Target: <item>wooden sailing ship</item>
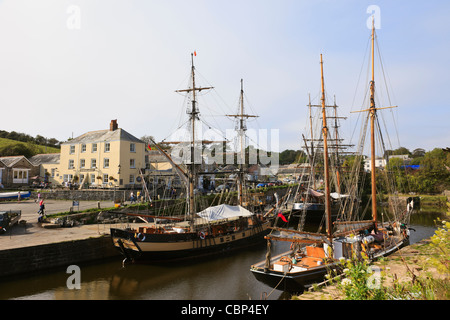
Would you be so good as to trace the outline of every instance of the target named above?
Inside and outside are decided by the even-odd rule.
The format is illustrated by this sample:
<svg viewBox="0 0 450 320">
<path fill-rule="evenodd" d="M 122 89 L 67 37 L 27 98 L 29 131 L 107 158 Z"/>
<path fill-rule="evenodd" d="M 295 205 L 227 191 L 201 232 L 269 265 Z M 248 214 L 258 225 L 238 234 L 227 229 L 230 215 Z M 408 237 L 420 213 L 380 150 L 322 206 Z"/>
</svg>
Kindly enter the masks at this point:
<svg viewBox="0 0 450 320">
<path fill-rule="evenodd" d="M 329 179 L 329 161 L 327 147 L 328 130 L 325 111 L 325 98 L 322 56 L 321 57 L 321 76 L 323 125 L 325 192 L 326 234 L 305 232 L 287 229 L 272 228 L 274 232 L 265 237 L 268 241 L 268 252 L 265 260 L 252 265 L 250 269 L 256 279 L 274 288 L 286 291 L 302 291 L 306 285 L 323 280 L 324 276 L 332 270 L 339 271 L 340 258 L 347 259 L 357 257 L 361 258 L 363 252 L 371 260 L 388 255 L 401 247 L 409 244 L 409 231 L 406 224 L 409 220 L 410 210 L 404 210 L 388 222 L 380 223 L 377 214 L 377 203 L 375 159 L 375 124 L 378 109 L 375 104 L 374 54 L 375 30 L 373 26 L 371 35 L 372 51 L 371 61 L 372 67 L 372 79 L 370 83 L 370 108 L 362 111 L 367 111 L 370 122 L 371 158 L 372 163 L 371 178 L 371 190 L 372 220 L 351 221 L 349 212 L 343 212 L 342 217 L 347 218 L 333 223 L 331 219 Z M 271 258 L 271 241 L 287 241 L 291 243 L 290 250 Z"/>
<path fill-rule="evenodd" d="M 261 213 L 257 214 L 245 208 L 242 188 L 239 188 L 239 203 L 235 205 L 221 204 L 196 212 L 194 190 L 196 178 L 196 166 L 195 161 L 196 145 L 195 132 L 196 128 L 195 123 L 199 115 L 197 104 L 196 93 L 203 90 L 211 89 L 213 87 L 196 87 L 194 59 L 192 54 L 191 76 L 192 88 L 177 91 L 191 93 L 191 108 L 188 112 L 190 120 L 191 144 L 190 162 L 185 165 L 186 169 L 174 162 L 169 155 L 156 144 L 162 154 L 166 156 L 186 183 L 187 187 L 187 197 L 186 201 L 188 214 L 186 219 L 172 218 L 179 220 L 169 224 L 161 225 L 147 224 L 134 228 L 127 228 L 123 229 L 111 228 L 111 237 L 114 245 L 124 256 L 127 261 L 148 260 L 159 261 L 185 259 L 212 254 L 217 254 L 222 252 L 252 245 L 260 241 L 264 241 L 264 235 L 269 234 L 272 221 Z M 244 119 L 248 116 L 243 114 L 243 107 L 241 107 L 240 121 L 241 125 L 240 132 L 244 132 Z M 243 175 L 240 171 L 240 186 L 243 182 Z M 243 91 L 241 86 L 241 96 Z"/>
</svg>

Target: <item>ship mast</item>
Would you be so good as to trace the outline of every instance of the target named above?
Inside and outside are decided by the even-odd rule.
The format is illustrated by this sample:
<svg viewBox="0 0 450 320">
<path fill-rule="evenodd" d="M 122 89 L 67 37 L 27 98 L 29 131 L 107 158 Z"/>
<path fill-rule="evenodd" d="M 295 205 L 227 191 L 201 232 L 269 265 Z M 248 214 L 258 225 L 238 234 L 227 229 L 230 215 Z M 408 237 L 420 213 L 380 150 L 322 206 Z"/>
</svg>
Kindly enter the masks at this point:
<svg viewBox="0 0 450 320">
<path fill-rule="evenodd" d="M 191 110 L 187 112 L 190 116 L 191 128 L 191 135 L 192 133 L 191 142 L 190 164 L 188 168 L 190 167 L 188 174 L 188 195 L 189 199 L 188 204 L 188 211 L 190 215 L 191 221 L 192 226 L 194 218 L 196 212 L 195 205 L 194 189 L 196 176 L 195 171 L 195 121 L 200 119 L 198 116 L 200 112 L 197 107 L 196 92 L 209 89 L 213 89 L 213 87 L 195 87 L 195 80 L 194 54 L 191 54 L 191 68 L 192 88 L 179 90 L 175 92 L 192 92 Z"/>
<path fill-rule="evenodd" d="M 240 113 L 235 115 L 226 115 L 230 117 L 239 118 L 239 127 L 240 147 L 239 178 L 239 182 L 238 186 L 239 190 L 238 195 L 239 205 L 243 206 L 243 193 L 244 175 L 245 153 L 245 131 L 247 130 L 245 122 L 246 119 L 252 117 L 258 117 L 253 115 L 244 114 L 244 96 L 243 83 L 243 79 L 241 79 L 240 103 Z"/>
<path fill-rule="evenodd" d="M 372 78 L 370 84 L 370 113 L 371 135 L 371 182 L 372 206 L 372 215 L 374 223 L 375 230 L 377 230 L 377 213 L 376 190 L 376 179 L 375 156 L 376 158 L 375 149 L 375 119 L 376 115 L 375 98 L 375 91 L 374 68 L 374 42 L 375 34 L 374 21 L 373 19 L 371 41 L 372 45 L 372 56 L 371 60 Z"/>
<path fill-rule="evenodd" d="M 322 98 L 321 96 L 322 107 L 323 129 L 322 129 L 324 152 L 324 172 L 325 178 L 324 176 L 325 188 L 325 204 L 326 222 L 327 236 L 331 242 L 332 237 L 332 233 L 331 226 L 332 228 L 331 213 L 330 194 L 329 171 L 328 148 L 327 142 L 328 132 L 326 116 L 325 93 L 324 85 L 323 64 L 322 58 L 322 54 L 320 55 L 321 73 L 321 84 Z"/>
<path fill-rule="evenodd" d="M 375 149 L 375 122 L 377 114 L 377 110 L 391 108 L 395 108 L 398 106 L 382 107 L 376 107 L 375 102 L 375 82 L 374 71 L 375 49 L 375 29 L 374 20 L 372 21 L 371 44 L 371 72 L 372 74 L 370 84 L 370 105 L 369 109 L 351 112 L 369 112 L 371 132 L 370 134 L 371 146 L 371 190 L 372 212 L 372 220 L 374 224 L 375 232 L 377 229 L 377 214 L 376 191 L 376 175 L 375 160 L 376 156 Z"/>
</svg>

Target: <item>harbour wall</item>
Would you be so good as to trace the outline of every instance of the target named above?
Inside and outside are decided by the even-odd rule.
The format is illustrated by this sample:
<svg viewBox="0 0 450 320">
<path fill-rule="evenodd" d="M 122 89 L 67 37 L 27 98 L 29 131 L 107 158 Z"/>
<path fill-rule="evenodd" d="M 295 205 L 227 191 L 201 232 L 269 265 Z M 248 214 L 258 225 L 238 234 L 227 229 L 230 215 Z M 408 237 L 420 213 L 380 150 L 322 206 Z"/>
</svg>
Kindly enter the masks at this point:
<svg viewBox="0 0 450 320">
<path fill-rule="evenodd" d="M 106 189 L 94 190 L 66 190 L 54 189 L 46 191 L 48 190 L 41 191 L 41 198 L 47 199 L 58 200 L 67 200 L 90 201 L 115 201 L 119 202 L 124 201 L 130 201 L 130 193 L 133 192 L 135 196 L 138 192 L 135 190 L 110 190 Z M 268 196 L 272 196 L 276 193 L 281 197 L 290 189 L 286 188 L 278 188 L 276 189 L 266 189 L 262 191 Z M 30 196 L 33 200 L 37 198 L 38 191 L 33 191 Z M 181 191 L 178 190 L 177 194 L 180 195 Z M 164 196 L 158 192 L 159 197 Z"/>
<path fill-rule="evenodd" d="M 70 241 L 18 248 L 4 250 L 0 251 L 0 277 L 29 273 L 52 268 L 61 267 L 68 267 L 69 265 L 115 257 L 121 254 L 113 247 L 110 236 L 102 236 L 100 237 Z"/>
<path fill-rule="evenodd" d="M 130 197 L 130 191 L 120 190 L 61 190 L 56 189 L 48 191 L 41 191 L 41 198 L 47 199 L 58 200 L 97 201 L 128 201 Z M 38 192 L 31 192 L 31 198 L 36 200 Z M 133 192 L 136 194 L 136 191 Z"/>
</svg>

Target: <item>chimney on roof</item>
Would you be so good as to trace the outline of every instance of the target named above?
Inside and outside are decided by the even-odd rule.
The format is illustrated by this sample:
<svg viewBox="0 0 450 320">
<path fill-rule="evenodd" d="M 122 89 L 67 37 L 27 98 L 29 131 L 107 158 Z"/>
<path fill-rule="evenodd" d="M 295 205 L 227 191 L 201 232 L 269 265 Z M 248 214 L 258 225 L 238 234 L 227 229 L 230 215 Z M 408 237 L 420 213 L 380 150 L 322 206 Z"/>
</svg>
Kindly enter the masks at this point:
<svg viewBox="0 0 450 320">
<path fill-rule="evenodd" d="M 111 120 L 110 127 L 110 131 L 114 131 L 118 129 L 117 119 L 115 120 Z"/>
</svg>

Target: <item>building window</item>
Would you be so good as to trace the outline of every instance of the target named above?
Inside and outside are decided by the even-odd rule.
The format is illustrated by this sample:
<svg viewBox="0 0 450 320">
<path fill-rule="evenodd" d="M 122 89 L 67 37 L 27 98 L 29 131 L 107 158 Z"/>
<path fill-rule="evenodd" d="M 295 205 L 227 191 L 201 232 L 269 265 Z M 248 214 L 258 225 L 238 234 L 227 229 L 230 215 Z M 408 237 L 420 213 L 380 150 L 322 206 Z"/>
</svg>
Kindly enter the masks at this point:
<svg viewBox="0 0 450 320">
<path fill-rule="evenodd" d="M 91 184 L 95 184 L 96 180 L 95 182 L 96 178 L 95 174 L 91 174 L 90 177 L 90 182 Z"/>
<path fill-rule="evenodd" d="M 72 159 L 69 160 L 68 169 L 74 169 L 74 160 Z"/>
<path fill-rule="evenodd" d="M 56 170 L 57 169 L 53 168 L 51 170 L 51 177 L 54 178 L 55 176 Z"/>
<path fill-rule="evenodd" d="M 86 144 L 82 144 L 81 147 L 81 151 L 82 153 L 86 152 Z"/>
<path fill-rule="evenodd" d="M 136 152 L 136 147 L 134 143 L 131 143 L 130 146 L 130 152 Z"/>
<path fill-rule="evenodd" d="M 132 184 L 134 184 L 135 180 L 135 179 L 134 175 L 130 175 L 129 179 L 129 183 Z"/>
<path fill-rule="evenodd" d="M 107 184 L 108 182 L 109 177 L 108 174 L 103 174 L 103 183 Z"/>
<path fill-rule="evenodd" d="M 75 152 L 75 145 L 71 145 L 70 148 L 70 154 L 74 154 Z"/>
<path fill-rule="evenodd" d="M 80 168 L 85 168 L 85 159 L 80 159 Z"/>
<path fill-rule="evenodd" d="M 109 158 L 104 158 L 104 161 L 103 168 L 109 168 Z"/>
<path fill-rule="evenodd" d="M 28 170 L 21 170 L 13 169 L 13 183 L 19 183 L 24 184 L 28 183 Z"/>
<path fill-rule="evenodd" d="M 63 179 L 63 180 L 65 183 L 69 183 L 72 182 L 73 176 L 72 174 L 64 174 Z"/>
<path fill-rule="evenodd" d="M 98 144 L 94 143 L 92 145 L 92 153 L 97 152 L 97 145 Z"/>
<path fill-rule="evenodd" d="M 84 174 L 80 174 L 79 184 L 81 185 L 84 181 L 85 178 Z"/>
<path fill-rule="evenodd" d="M 91 159 L 91 168 L 96 168 L 97 167 L 96 164 L 96 159 Z"/>
<path fill-rule="evenodd" d="M 130 168 L 135 168 L 135 159 L 130 159 Z"/>
<path fill-rule="evenodd" d="M 105 148 L 104 152 L 110 152 L 110 143 L 106 142 L 105 144 Z"/>
</svg>

